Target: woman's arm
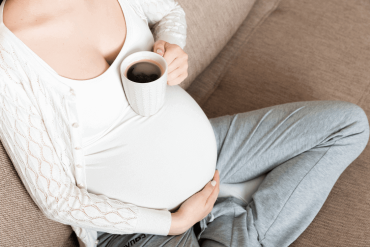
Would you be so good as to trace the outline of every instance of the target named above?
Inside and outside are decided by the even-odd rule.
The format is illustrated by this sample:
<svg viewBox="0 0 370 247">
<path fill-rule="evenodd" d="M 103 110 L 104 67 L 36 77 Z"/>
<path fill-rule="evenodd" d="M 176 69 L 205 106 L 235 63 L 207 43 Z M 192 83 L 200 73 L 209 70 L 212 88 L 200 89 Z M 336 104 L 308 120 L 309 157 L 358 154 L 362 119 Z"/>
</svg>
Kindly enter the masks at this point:
<svg viewBox="0 0 370 247">
<path fill-rule="evenodd" d="M 152 30 L 155 41 L 160 40 L 166 41 L 171 44 L 178 44 L 183 50 L 186 44 L 187 26 L 186 22 L 185 13 L 181 6 L 177 2 L 173 0 L 138 0 L 147 18 L 149 26 Z"/>
<path fill-rule="evenodd" d="M 162 235 L 167 235 L 171 225 L 171 213 L 167 210 L 158 210 L 145 208 L 109 198 L 103 195 L 95 195 L 77 187 L 65 171 L 61 160 L 56 153 L 35 102 L 29 98 L 33 90 L 41 90 L 37 88 L 30 89 L 28 80 L 32 78 L 27 76 L 20 70 L 23 65 L 15 64 L 16 59 L 13 52 L 9 52 L 5 58 L 8 62 L 1 61 L 0 72 L 0 138 L 19 176 L 31 197 L 46 217 L 50 219 L 64 224 L 116 234 L 144 233 Z"/>
</svg>

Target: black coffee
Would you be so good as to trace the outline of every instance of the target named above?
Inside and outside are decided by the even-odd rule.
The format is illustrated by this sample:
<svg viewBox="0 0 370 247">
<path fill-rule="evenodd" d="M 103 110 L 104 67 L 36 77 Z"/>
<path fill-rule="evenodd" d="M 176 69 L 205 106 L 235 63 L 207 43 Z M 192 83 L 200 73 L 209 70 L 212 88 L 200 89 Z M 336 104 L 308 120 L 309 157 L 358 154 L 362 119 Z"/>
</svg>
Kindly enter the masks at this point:
<svg viewBox="0 0 370 247">
<path fill-rule="evenodd" d="M 145 83 L 154 81 L 161 77 L 161 71 L 159 67 L 155 64 L 148 62 L 138 62 L 130 67 L 127 72 L 127 78 L 132 81 L 140 83 Z"/>
</svg>

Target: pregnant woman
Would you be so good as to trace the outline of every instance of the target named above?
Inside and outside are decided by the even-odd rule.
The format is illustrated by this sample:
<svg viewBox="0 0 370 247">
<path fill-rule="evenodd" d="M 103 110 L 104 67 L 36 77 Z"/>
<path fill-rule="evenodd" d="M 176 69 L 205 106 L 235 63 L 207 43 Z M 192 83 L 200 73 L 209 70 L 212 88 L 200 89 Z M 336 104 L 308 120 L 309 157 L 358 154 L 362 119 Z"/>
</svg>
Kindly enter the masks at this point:
<svg viewBox="0 0 370 247">
<path fill-rule="evenodd" d="M 363 109 L 353 103 L 342 101 L 310 101 L 289 103 L 237 114 L 208 119 L 202 110 L 189 94 L 178 85 L 187 77 L 186 31 L 185 12 L 175 0 L 73 0 L 4 0 L 0 6 L 0 138 L 29 194 L 47 218 L 72 226 L 78 237 L 80 246 L 154 246 L 202 246 L 206 247 L 229 246 L 288 246 L 307 228 L 319 211 L 340 175 L 363 151 L 369 140 L 369 122 Z M 168 84 L 164 106 L 154 116 L 142 117 L 134 112 L 128 102 L 120 80 L 120 65 L 124 58 L 136 51 L 157 51 L 168 63 Z M 238 183 L 247 181 L 269 172 L 249 203 L 233 197 L 217 198 L 220 183 Z"/>
</svg>

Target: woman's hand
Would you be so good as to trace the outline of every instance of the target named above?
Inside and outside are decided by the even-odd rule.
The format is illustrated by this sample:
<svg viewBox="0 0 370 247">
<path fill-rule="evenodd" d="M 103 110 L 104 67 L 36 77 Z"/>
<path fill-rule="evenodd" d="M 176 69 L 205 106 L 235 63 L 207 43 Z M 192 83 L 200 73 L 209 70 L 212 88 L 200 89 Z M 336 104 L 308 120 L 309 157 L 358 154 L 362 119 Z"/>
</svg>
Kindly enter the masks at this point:
<svg viewBox="0 0 370 247">
<path fill-rule="evenodd" d="M 216 185 L 214 186 L 211 185 L 211 181 L 206 184 L 202 190 L 196 193 L 187 199 L 180 207 L 176 212 L 171 214 L 172 218 L 171 227 L 168 235 L 178 235 L 183 233 L 199 221 L 206 217 L 212 210 L 215 202 L 216 202 L 219 192 L 219 172 L 217 169 L 212 180 L 216 181 Z"/>
<path fill-rule="evenodd" d="M 155 41 L 153 48 L 153 52 L 155 52 L 162 56 L 166 60 L 168 67 L 168 71 L 167 84 L 172 86 L 179 84 L 187 78 L 188 74 L 188 54 L 183 51 L 181 47 L 175 44 L 171 44 L 162 40 Z"/>
</svg>

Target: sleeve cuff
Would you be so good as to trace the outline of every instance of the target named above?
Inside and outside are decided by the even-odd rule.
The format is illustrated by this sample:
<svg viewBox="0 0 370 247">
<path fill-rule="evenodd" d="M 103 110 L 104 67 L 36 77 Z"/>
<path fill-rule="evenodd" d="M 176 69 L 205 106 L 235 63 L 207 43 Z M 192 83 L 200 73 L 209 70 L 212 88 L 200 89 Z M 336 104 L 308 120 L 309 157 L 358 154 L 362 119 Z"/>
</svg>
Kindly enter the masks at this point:
<svg viewBox="0 0 370 247">
<path fill-rule="evenodd" d="M 169 210 L 165 210 L 151 209 L 142 207 L 138 207 L 138 218 L 135 233 L 142 233 L 167 236 L 169 232 L 171 225 L 172 218 L 171 213 Z"/>
<path fill-rule="evenodd" d="M 175 44 L 180 46 L 183 50 L 186 44 L 186 43 L 185 39 L 181 37 L 177 37 L 168 33 L 161 33 L 157 38 L 157 40 L 162 40 L 167 42 L 171 44 Z"/>
</svg>

